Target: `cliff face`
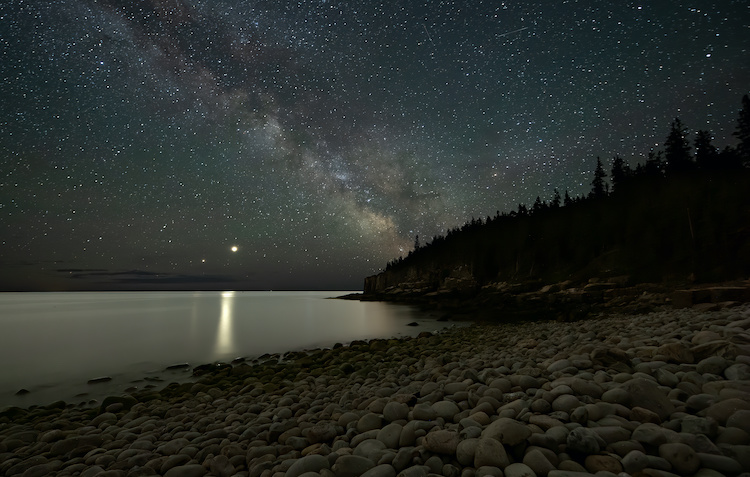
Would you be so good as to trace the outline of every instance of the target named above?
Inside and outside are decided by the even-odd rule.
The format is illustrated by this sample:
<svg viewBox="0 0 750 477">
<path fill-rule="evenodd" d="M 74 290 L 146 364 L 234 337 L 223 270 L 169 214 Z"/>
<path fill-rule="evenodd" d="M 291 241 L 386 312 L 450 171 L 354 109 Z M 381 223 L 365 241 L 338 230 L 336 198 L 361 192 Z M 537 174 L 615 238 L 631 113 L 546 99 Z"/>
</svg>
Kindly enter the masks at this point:
<svg viewBox="0 0 750 477">
<path fill-rule="evenodd" d="M 393 273 L 387 272 L 382 272 L 382 273 L 366 277 L 364 283 L 364 294 L 369 295 L 383 293 L 390 287 L 397 285 L 400 282 L 395 278 Z"/>
<path fill-rule="evenodd" d="M 683 308 L 690 307 L 706 311 L 721 310 L 750 300 L 750 279 L 704 286 L 681 283 L 635 283 L 626 275 L 603 278 L 593 277 L 585 281 L 566 280 L 550 284 L 540 280 L 504 281 L 500 279 L 480 285 L 465 266 L 452 271 L 420 270 L 414 269 L 385 272 L 365 278 L 365 299 L 407 303 L 439 309 L 445 312 L 481 319 L 541 319 L 576 320 L 613 310 L 619 313 L 643 314 L 671 307 Z"/>
</svg>

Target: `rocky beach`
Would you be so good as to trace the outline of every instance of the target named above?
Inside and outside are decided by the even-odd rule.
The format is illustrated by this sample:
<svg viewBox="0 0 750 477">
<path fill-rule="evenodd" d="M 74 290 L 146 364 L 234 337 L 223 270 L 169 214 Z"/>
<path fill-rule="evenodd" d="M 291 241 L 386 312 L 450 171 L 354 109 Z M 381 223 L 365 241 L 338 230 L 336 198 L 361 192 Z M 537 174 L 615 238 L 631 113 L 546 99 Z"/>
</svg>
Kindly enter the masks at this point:
<svg viewBox="0 0 750 477">
<path fill-rule="evenodd" d="M 482 324 L 404 339 L 357 341 L 345 346 L 266 357 L 255 361 L 203 366 L 193 370 L 197 380 L 105 399 L 94 408 L 58 402 L 28 409 L 10 408 L 0 413 L 0 474 L 7 476 L 254 476 L 449 476 L 563 477 L 631 475 L 661 477 L 750 475 L 750 303 L 665 310 L 644 314 L 603 313 L 584 320 Z"/>
</svg>

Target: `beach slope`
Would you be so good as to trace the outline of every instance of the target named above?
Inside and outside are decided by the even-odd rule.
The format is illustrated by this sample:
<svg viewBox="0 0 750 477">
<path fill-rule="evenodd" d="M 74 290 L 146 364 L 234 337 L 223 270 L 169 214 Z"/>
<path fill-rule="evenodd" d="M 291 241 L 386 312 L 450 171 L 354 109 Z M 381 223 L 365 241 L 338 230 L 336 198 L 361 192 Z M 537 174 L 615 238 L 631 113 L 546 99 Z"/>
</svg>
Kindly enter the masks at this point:
<svg viewBox="0 0 750 477">
<path fill-rule="evenodd" d="M 104 400 L 99 408 L 87 409 L 56 404 L 24 410 L 11 408 L 0 415 L 0 475 L 167 476 L 369 476 L 483 475 L 571 477 L 587 475 L 711 476 L 747 474 L 750 464 L 750 304 L 718 311 L 706 312 L 695 309 L 670 310 L 634 316 L 610 314 L 574 322 L 547 321 L 498 325 L 478 324 L 412 339 L 357 342 L 334 349 L 288 354 L 282 361 L 211 368 L 195 383 L 173 384 L 162 390 Z"/>
</svg>

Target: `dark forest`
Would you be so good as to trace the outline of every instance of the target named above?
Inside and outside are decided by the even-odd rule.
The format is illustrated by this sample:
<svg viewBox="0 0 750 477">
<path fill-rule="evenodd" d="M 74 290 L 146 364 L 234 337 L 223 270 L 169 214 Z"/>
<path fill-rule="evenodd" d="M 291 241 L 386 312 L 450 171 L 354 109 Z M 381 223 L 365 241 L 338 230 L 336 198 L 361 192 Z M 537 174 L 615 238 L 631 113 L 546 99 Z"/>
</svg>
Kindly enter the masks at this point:
<svg viewBox="0 0 750 477">
<path fill-rule="evenodd" d="M 598 157 L 589 195 L 574 198 L 557 190 L 549 201 L 538 198 L 531 206 L 520 204 L 516 210 L 497 214 L 493 217 L 475 218 L 422 245 L 417 236 L 414 249 L 406 256 L 388 263 L 386 270 L 389 284 L 413 280 L 416 275 L 429 286 L 440 282 L 460 268 L 469 273 L 479 286 L 495 281 L 531 279 L 551 283 L 569 279 L 580 280 L 595 276 L 627 276 L 631 282 L 682 280 L 705 282 L 731 279 L 750 275 L 750 111 L 750 98 L 744 95 L 735 133 L 736 146 L 718 150 L 712 143 L 712 134 L 702 129 L 691 135 L 678 118 L 673 121 L 661 150 L 650 151 L 645 162 L 632 167 L 616 155 L 606 169 L 603 160 Z"/>
</svg>

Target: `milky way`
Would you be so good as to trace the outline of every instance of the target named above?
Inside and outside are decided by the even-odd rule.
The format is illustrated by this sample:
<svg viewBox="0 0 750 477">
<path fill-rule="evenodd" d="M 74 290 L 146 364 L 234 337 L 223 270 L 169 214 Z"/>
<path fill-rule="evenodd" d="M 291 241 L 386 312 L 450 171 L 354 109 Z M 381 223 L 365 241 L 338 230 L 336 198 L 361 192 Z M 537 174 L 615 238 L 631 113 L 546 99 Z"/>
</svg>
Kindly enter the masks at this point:
<svg viewBox="0 0 750 477">
<path fill-rule="evenodd" d="M 359 289 L 363 278 L 411 249 L 416 234 L 426 239 L 467 221 L 551 197 L 555 188 L 575 195 L 588 193 L 597 156 L 609 162 L 616 153 L 635 165 L 652 149 L 661 148 L 674 116 L 691 128 L 712 130 L 717 147 L 731 145 L 741 98 L 750 83 L 750 12 L 745 2 L 458 1 L 320 1 L 64 0 L 49 2 L 17 0 L 0 5 L 0 218 L 0 288 L 5 289 L 59 289 L 104 288 Z"/>
</svg>

